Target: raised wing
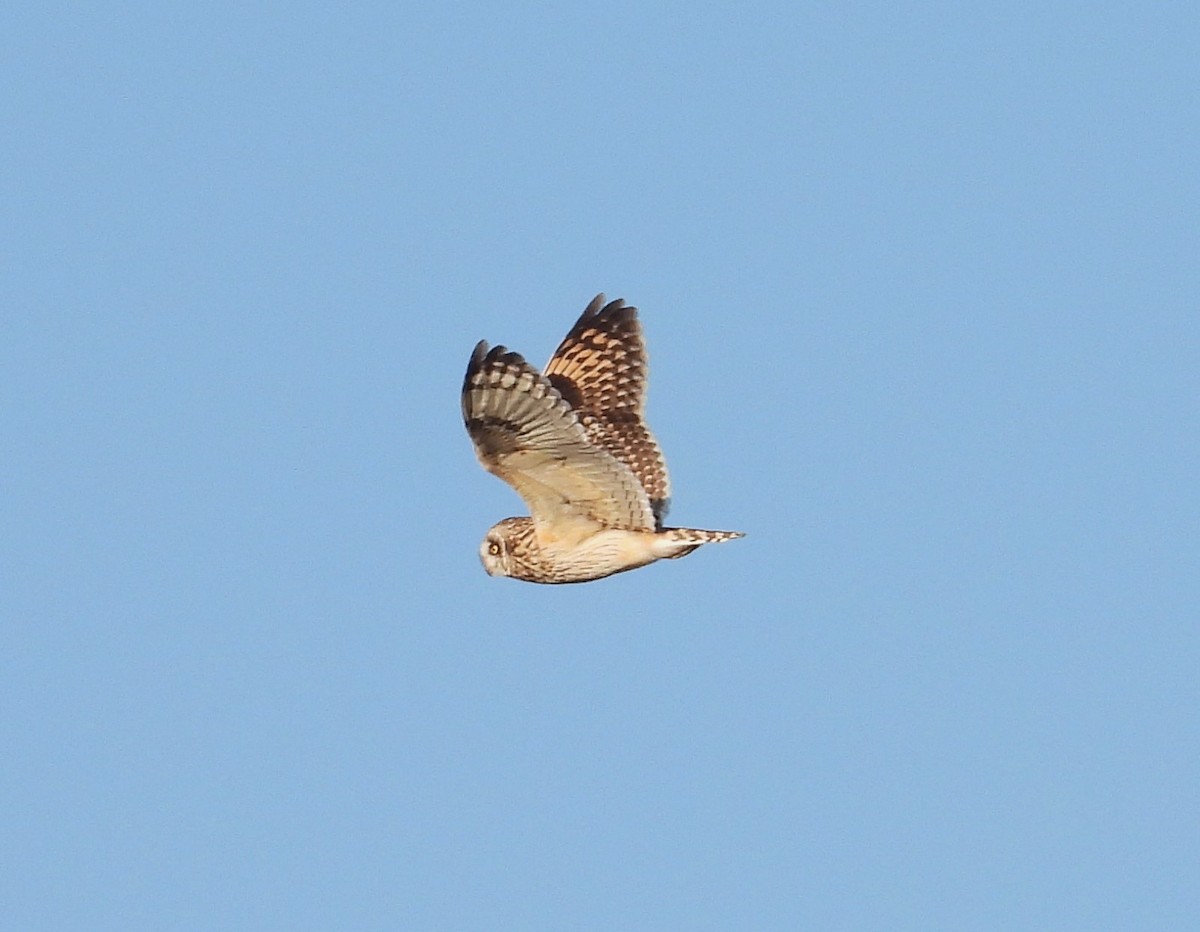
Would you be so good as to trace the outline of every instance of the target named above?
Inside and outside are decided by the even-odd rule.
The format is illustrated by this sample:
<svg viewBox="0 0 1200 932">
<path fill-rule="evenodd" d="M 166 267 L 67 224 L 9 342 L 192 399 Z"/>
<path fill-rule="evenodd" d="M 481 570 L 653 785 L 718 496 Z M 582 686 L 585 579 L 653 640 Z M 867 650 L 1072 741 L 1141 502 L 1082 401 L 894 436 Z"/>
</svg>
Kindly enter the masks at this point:
<svg viewBox="0 0 1200 932">
<path fill-rule="evenodd" d="M 462 406 L 464 421 L 483 466 L 512 486 L 528 504 L 539 536 L 545 540 L 590 532 L 598 526 L 653 531 L 656 522 L 644 487 L 622 461 L 590 441 L 579 419 L 555 387 L 519 355 L 481 341 L 474 350 L 463 383 Z"/>
<path fill-rule="evenodd" d="M 544 374 L 576 413 L 590 442 L 604 449 L 629 468 L 643 486 L 650 501 L 656 528 L 660 528 L 669 505 L 670 485 L 665 460 L 657 442 L 643 418 L 648 369 L 646 352 L 636 307 L 627 306 L 619 299 L 606 304 L 602 293 L 590 303 L 549 361 Z"/>
</svg>

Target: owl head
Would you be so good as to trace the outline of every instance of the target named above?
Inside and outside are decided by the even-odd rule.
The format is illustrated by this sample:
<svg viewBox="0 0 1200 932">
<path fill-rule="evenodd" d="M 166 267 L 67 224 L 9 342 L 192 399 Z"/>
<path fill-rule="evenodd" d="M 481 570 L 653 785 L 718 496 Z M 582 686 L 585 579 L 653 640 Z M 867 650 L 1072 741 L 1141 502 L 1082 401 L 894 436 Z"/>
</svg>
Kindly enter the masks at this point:
<svg viewBox="0 0 1200 932">
<path fill-rule="evenodd" d="M 486 572 L 492 576 L 513 576 L 523 578 L 524 557 L 528 555 L 533 538 L 533 529 L 532 520 L 527 517 L 520 518 L 512 517 L 500 521 L 487 532 L 480 548 L 480 558 Z"/>
</svg>

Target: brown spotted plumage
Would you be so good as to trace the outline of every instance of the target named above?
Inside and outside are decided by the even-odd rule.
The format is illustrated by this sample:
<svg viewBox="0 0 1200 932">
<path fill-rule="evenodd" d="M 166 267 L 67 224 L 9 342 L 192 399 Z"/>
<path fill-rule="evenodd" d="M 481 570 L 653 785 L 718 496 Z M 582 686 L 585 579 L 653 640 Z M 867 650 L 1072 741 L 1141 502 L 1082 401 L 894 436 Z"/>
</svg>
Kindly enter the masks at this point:
<svg viewBox="0 0 1200 932">
<path fill-rule="evenodd" d="M 743 537 L 742 533 L 661 527 L 670 499 L 670 484 L 662 452 L 644 420 L 647 360 L 636 309 L 619 300 L 606 304 L 600 294 L 588 306 L 541 373 L 502 346 L 477 345 L 469 363 L 461 395 L 464 421 L 483 466 L 513 486 L 530 507 L 531 517 L 504 519 L 487 532 L 480 553 L 487 572 L 542 583 L 583 582 L 641 566 L 658 559 L 683 557 L 702 544 Z"/>
<path fill-rule="evenodd" d="M 605 305 L 602 293 L 593 299 L 546 366 L 545 375 L 576 412 L 591 443 L 608 451 L 629 467 L 648 494 L 658 530 L 669 506 L 670 486 L 666 465 L 659 445 L 643 419 L 648 369 L 644 343 L 636 308 L 627 306 L 619 299 Z"/>
</svg>

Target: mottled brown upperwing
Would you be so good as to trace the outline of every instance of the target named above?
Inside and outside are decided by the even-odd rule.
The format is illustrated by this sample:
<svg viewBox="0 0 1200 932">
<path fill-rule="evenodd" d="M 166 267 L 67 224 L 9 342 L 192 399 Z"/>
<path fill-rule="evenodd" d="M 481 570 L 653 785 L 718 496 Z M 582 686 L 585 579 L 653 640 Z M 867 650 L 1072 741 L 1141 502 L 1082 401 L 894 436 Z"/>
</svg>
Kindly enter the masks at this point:
<svg viewBox="0 0 1200 932">
<path fill-rule="evenodd" d="M 620 299 L 606 304 L 602 293 L 592 300 L 556 351 L 545 369 L 545 375 L 577 414 L 591 442 L 607 451 L 629 467 L 647 492 L 658 529 L 669 507 L 670 491 L 669 476 L 661 450 L 643 418 L 648 370 L 646 352 L 636 307 L 628 306 Z"/>
</svg>

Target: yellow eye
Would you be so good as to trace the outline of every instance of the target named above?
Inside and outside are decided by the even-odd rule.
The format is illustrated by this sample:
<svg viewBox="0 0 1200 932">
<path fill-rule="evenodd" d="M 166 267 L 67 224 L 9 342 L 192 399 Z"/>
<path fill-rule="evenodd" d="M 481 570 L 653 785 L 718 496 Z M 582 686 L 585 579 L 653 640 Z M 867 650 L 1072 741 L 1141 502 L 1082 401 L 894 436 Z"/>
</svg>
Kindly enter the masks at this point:
<svg viewBox="0 0 1200 932">
<path fill-rule="evenodd" d="M 501 548 L 498 543 L 494 542 L 490 542 L 488 546 L 488 551 L 489 555 L 495 556 L 499 556 Z"/>
</svg>

